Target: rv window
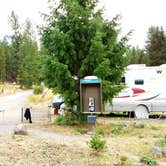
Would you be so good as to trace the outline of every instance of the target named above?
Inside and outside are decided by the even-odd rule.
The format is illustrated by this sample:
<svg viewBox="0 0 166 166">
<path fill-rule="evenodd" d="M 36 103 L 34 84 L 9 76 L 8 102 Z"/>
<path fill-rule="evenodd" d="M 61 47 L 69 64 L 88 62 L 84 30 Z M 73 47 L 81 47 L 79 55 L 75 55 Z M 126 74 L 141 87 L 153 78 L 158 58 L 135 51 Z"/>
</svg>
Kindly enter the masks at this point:
<svg viewBox="0 0 166 166">
<path fill-rule="evenodd" d="M 136 80 L 135 81 L 135 85 L 143 85 L 144 84 L 144 80 L 140 79 Z"/>
</svg>

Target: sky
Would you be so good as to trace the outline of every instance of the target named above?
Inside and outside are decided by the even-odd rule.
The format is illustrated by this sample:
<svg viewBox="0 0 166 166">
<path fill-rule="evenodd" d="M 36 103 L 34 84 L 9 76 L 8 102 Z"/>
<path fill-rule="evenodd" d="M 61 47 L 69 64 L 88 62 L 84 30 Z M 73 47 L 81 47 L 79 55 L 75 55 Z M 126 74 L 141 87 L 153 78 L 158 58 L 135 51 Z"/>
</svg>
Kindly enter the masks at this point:
<svg viewBox="0 0 166 166">
<path fill-rule="evenodd" d="M 131 30 L 133 30 L 133 32 L 128 43 L 133 46 L 137 46 L 141 48 L 145 47 L 145 42 L 147 38 L 147 33 L 150 26 L 162 26 L 166 31 L 166 9 L 165 11 L 166 4 L 166 0 L 100 0 L 100 7 L 104 6 L 104 16 L 109 19 L 112 19 L 115 15 L 119 14 L 121 15 L 120 26 L 122 30 L 121 35 L 122 36 L 126 34 Z M 6 35 L 11 35 L 11 28 L 8 22 L 8 17 L 13 9 L 18 16 L 21 24 L 25 22 L 26 18 L 29 18 L 34 26 L 34 29 L 38 25 L 43 24 L 43 20 L 40 13 L 48 13 L 48 5 L 47 0 L 2 0 L 0 6 L 0 40 Z"/>
</svg>

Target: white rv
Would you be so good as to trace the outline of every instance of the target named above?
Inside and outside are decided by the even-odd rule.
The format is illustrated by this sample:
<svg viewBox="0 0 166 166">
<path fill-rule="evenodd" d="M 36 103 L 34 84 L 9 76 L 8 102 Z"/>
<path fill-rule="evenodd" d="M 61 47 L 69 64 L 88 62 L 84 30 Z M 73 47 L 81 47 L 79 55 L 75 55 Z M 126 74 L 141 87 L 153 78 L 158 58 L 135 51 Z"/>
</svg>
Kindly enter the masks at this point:
<svg viewBox="0 0 166 166">
<path fill-rule="evenodd" d="M 123 90 L 113 99 L 112 104 L 108 103 L 105 104 L 105 111 L 108 112 L 134 112 L 136 117 L 139 118 L 148 118 L 149 113 L 152 112 L 166 112 L 166 64 L 165 64 L 158 66 L 149 67 L 144 64 L 133 64 L 135 65 L 131 65 L 127 66 L 123 79 L 124 82 L 128 88 L 127 88 Z"/>
</svg>

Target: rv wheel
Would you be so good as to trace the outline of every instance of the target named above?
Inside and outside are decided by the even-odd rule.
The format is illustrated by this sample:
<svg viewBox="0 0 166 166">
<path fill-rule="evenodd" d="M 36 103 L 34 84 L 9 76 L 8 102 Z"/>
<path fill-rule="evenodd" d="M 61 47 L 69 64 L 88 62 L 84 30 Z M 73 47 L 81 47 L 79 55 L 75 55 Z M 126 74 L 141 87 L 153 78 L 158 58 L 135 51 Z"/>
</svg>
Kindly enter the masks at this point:
<svg viewBox="0 0 166 166">
<path fill-rule="evenodd" d="M 141 105 L 139 106 L 137 106 L 135 110 L 135 117 L 139 119 L 148 119 L 149 118 L 148 111 L 148 110 L 145 106 Z"/>
</svg>

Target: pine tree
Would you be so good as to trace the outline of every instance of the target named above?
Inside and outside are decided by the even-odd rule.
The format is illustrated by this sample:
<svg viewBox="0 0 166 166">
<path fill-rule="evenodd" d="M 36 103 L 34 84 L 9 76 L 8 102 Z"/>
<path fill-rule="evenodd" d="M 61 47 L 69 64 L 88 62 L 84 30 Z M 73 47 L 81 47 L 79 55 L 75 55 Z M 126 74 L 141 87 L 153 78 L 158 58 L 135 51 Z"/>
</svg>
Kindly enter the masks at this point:
<svg viewBox="0 0 166 166">
<path fill-rule="evenodd" d="M 11 77 L 15 82 L 17 79 L 18 71 L 19 65 L 18 67 L 19 60 L 19 56 L 20 46 L 22 42 L 21 29 L 21 28 L 18 17 L 14 12 L 13 10 L 11 13 L 11 16 L 9 18 L 9 22 L 12 28 L 13 34 L 11 37 L 11 55 L 12 55 L 11 60 L 10 71 Z"/>
<path fill-rule="evenodd" d="M 166 63 L 166 39 L 165 34 L 163 28 L 164 27 L 157 27 L 153 26 L 149 28 L 148 34 L 148 38 L 146 42 L 146 51 L 148 55 L 149 59 L 149 65 L 155 66 L 156 65 L 160 65 Z"/>
<path fill-rule="evenodd" d="M 11 72 L 12 68 L 12 63 L 10 62 L 12 62 L 11 47 L 9 40 L 11 40 L 6 36 L 5 36 L 1 44 L 2 44 L 4 48 L 4 52 L 6 61 L 5 62 L 6 70 L 5 68 L 6 74 L 5 73 L 6 76 L 5 81 L 9 81 L 9 82 L 13 80 L 12 77 L 12 70 Z"/>
<path fill-rule="evenodd" d="M 129 56 L 130 54 L 129 59 L 129 64 L 147 64 L 148 62 L 148 58 L 146 53 L 144 52 L 146 51 L 137 47 L 132 47 L 130 50 Z"/>
<path fill-rule="evenodd" d="M 6 62 L 5 49 L 3 44 L 1 42 L 0 45 L 0 81 L 2 81 L 2 82 L 6 81 Z"/>
<path fill-rule="evenodd" d="M 33 35 L 32 25 L 30 21 L 28 20 L 27 19 L 23 35 L 22 44 L 21 44 L 19 53 L 20 57 L 19 63 L 19 67 L 17 79 L 22 87 L 28 88 L 32 86 L 34 84 L 38 83 L 40 74 L 39 67 L 39 59 L 37 43 L 34 38 Z"/>
</svg>

